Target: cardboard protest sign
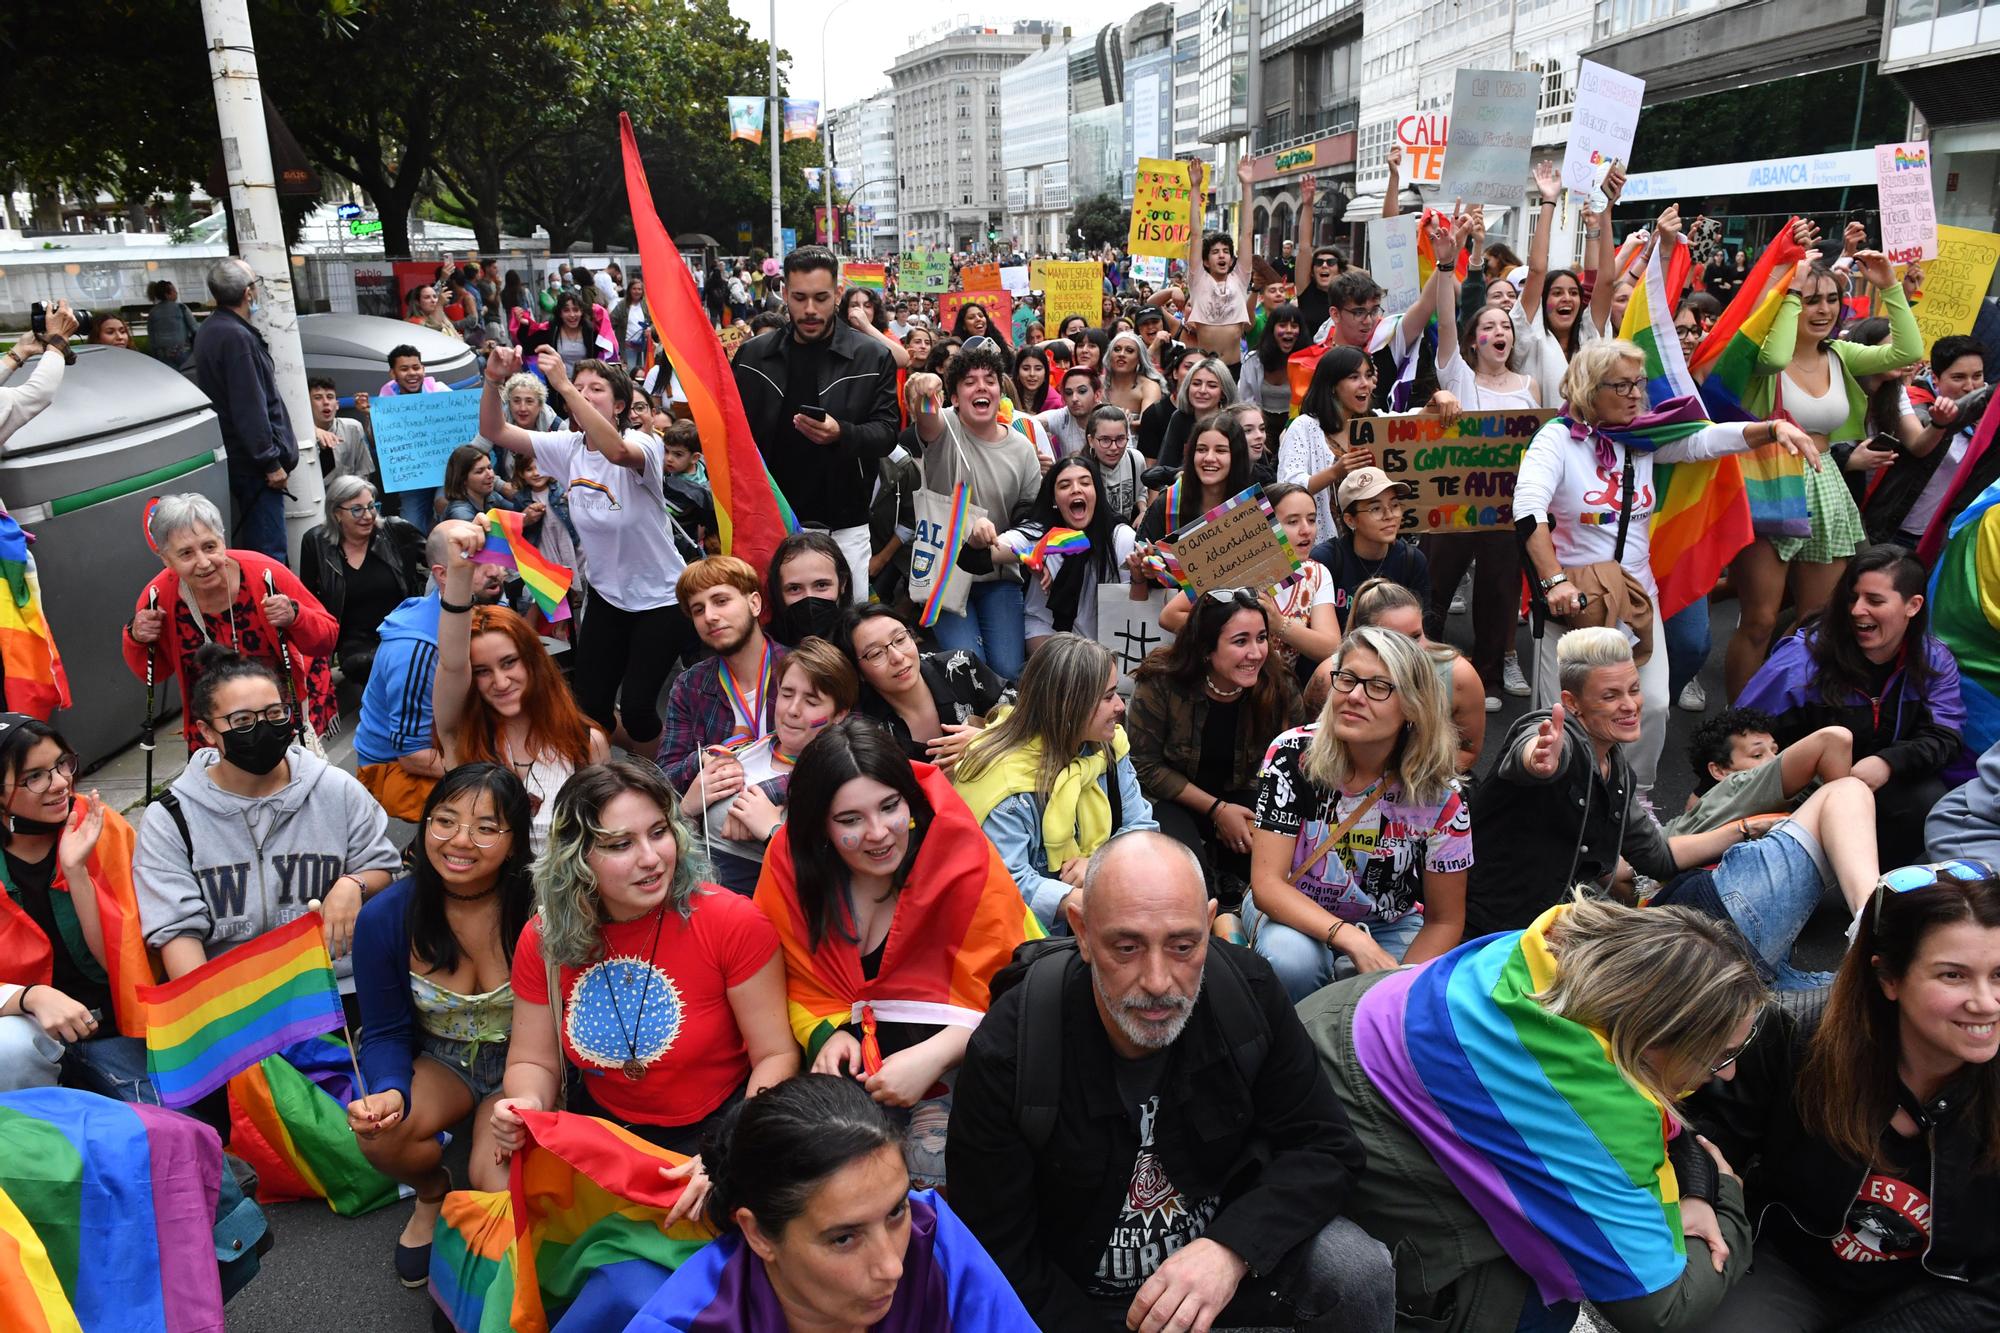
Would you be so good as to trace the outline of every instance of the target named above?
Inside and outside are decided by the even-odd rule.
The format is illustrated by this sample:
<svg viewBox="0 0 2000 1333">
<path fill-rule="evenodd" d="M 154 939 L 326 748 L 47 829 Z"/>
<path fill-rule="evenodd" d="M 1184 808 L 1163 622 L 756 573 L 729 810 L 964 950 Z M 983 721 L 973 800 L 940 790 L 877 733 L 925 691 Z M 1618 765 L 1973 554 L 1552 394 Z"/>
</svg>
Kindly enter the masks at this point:
<svg viewBox="0 0 2000 1333">
<path fill-rule="evenodd" d="M 1882 249 L 1893 263 L 1906 263 L 1914 259 L 1930 260 L 1938 257 L 1938 236 L 1928 142 L 1876 145 L 1875 156 L 1879 206 L 1882 223 Z"/>
<path fill-rule="evenodd" d="M 1394 480 L 1410 485 L 1415 493 L 1404 519 L 1404 530 L 1425 534 L 1506 530 L 1513 528 L 1512 498 L 1520 460 L 1535 433 L 1557 413 L 1543 409 L 1464 414 L 1448 428 L 1435 417 L 1417 414 L 1356 418 L 1349 423 L 1346 447 L 1372 449 L 1379 466 Z"/>
<path fill-rule="evenodd" d="M 1646 87 L 1644 80 L 1586 59 L 1581 62 L 1569 136 L 1562 171 L 1563 184 L 1574 194 L 1586 197 L 1596 186 L 1596 166 L 1603 161 L 1628 162 Z"/>
<path fill-rule="evenodd" d="M 1264 499 L 1262 487 L 1254 484 L 1157 543 L 1176 560 L 1183 583 L 1198 593 L 1229 587 L 1270 588 L 1290 582 L 1297 574 L 1302 564 L 1277 521 L 1271 505 Z"/>
<path fill-rule="evenodd" d="M 950 287 L 950 262 L 948 253 L 934 250 L 907 252 L 902 256 L 899 267 L 899 290 L 930 294 L 944 293 Z"/>
<path fill-rule="evenodd" d="M 1069 315 L 1082 315 L 1088 324 L 1095 324 L 1101 316 L 1104 270 L 1102 265 L 1093 261 L 1040 261 L 1037 277 L 1044 295 L 1044 320 L 1048 330 L 1056 330 Z"/>
<path fill-rule="evenodd" d="M 1939 337 L 1971 333 L 1980 306 L 1988 293 L 1996 263 L 2000 258 L 2000 235 L 1947 225 L 1938 225 L 1938 256 L 1924 265 L 1923 298 L 1912 310 L 1923 334 L 1926 357 Z"/>
<path fill-rule="evenodd" d="M 1121 692 L 1130 694 L 1134 671 L 1150 652 L 1170 642 L 1174 636 L 1160 627 L 1159 617 L 1167 599 L 1180 596 L 1179 592 L 1167 592 L 1164 598 L 1156 593 L 1143 601 L 1133 601 L 1128 586 L 1122 583 L 1106 583 L 1098 586 L 1096 640 L 1111 651 L 1119 666 Z"/>
<path fill-rule="evenodd" d="M 1407 184 L 1434 185 L 1441 181 L 1450 119 L 1443 113 L 1429 112 L 1405 116 L 1399 119 L 1396 126 L 1397 141 L 1403 148 L 1402 180 Z"/>
<path fill-rule="evenodd" d="M 750 327 L 748 323 L 739 321 L 716 329 L 718 339 L 726 355 L 732 360 L 738 349 L 750 337 Z"/>
<path fill-rule="evenodd" d="M 1002 289 L 999 266 L 995 263 L 966 264 L 960 268 L 961 288 L 968 291 Z"/>
<path fill-rule="evenodd" d="M 1527 188 L 1541 76 L 1533 72 L 1461 69 L 1456 72 L 1450 128 L 1438 198 L 1447 207 L 1456 202 L 1520 206 Z"/>
<path fill-rule="evenodd" d="M 1188 183 L 1189 167 L 1184 163 L 1166 159 L 1143 158 L 1137 164 L 1134 198 L 1126 247 L 1128 254 L 1185 258 L 1192 242 L 1197 203 Z"/>
<path fill-rule="evenodd" d="M 395 491 L 442 485 L 447 457 L 458 447 L 472 441 L 479 434 L 480 388 L 455 392 L 385 395 L 370 401 L 376 452 L 386 490 Z"/>
<path fill-rule="evenodd" d="M 1408 213 L 1391 218 L 1373 219 L 1367 223 L 1369 272 L 1384 289 L 1381 308 L 1389 313 L 1409 310 L 1419 298 L 1422 286 L 1418 263 L 1418 214 Z"/>
<path fill-rule="evenodd" d="M 984 306 L 992 325 L 989 331 L 1011 340 L 1013 298 L 1003 290 L 987 290 L 969 290 L 945 293 L 939 299 L 939 321 L 942 328 L 948 331 L 954 328 L 959 309 L 965 304 L 974 303 Z"/>
</svg>

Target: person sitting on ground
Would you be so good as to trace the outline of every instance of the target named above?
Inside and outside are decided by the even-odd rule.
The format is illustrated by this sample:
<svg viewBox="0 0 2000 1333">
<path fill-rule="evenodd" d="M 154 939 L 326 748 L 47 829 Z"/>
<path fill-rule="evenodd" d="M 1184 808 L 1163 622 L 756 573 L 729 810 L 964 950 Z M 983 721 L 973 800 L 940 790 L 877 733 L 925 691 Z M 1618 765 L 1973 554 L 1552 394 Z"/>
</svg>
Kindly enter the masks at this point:
<svg viewBox="0 0 2000 1333">
<path fill-rule="evenodd" d="M 327 482 L 325 498 L 326 522 L 314 527 L 301 541 L 299 580 L 340 626 L 334 654 L 351 701 L 359 698 L 368 680 L 385 621 L 402 603 L 423 593 L 425 582 L 424 536 L 411 524 L 381 514 L 372 484 L 362 475 L 346 474 Z"/>
<path fill-rule="evenodd" d="M 1103 493 L 1108 511 L 1118 523 L 1135 525 L 1142 513 L 1147 494 L 1144 481 L 1145 463 L 1142 455 L 1132 446 L 1133 429 L 1127 416 L 1116 407 L 1100 407 L 1088 414 L 1084 447 L 1080 452 L 1096 462 L 1103 477 Z"/>
<path fill-rule="evenodd" d="M 657 763 L 695 808 L 705 808 L 742 790 L 745 779 L 731 749 L 770 735 L 775 692 L 775 667 L 786 649 L 767 640 L 760 625 L 762 594 L 755 568 L 737 556 L 711 556 L 687 566 L 676 586 L 681 605 L 703 644 L 714 654 L 685 669 L 671 686 Z"/>
<path fill-rule="evenodd" d="M 852 608 L 835 640 L 859 671 L 861 688 L 857 711 L 880 724 L 912 760 L 923 760 L 948 773 L 991 713 L 1014 700 L 1013 690 L 975 655 L 965 651 L 922 652 L 913 628 L 900 612 L 879 603 Z"/>
<path fill-rule="evenodd" d="M 1388 1251 L 1343 1214 L 1363 1158 L 1283 990 L 1267 963 L 1247 950 L 1210 937 L 1215 910 L 1193 854 L 1164 834 L 1140 833 L 1106 843 L 1064 910 L 1077 941 L 1034 946 L 995 980 L 993 1005 L 968 1047 L 947 1154 L 950 1175 L 963 1215 L 1043 1329 L 1079 1333 L 1107 1328 L 1281 1326 L 1386 1333 L 1393 1327 L 1393 1267 Z"/>
<path fill-rule="evenodd" d="M 1730 1160 L 1752 1163 L 1744 1193 L 1762 1222 L 1746 1274 L 1702 1327 L 1715 1333 L 1805 1333 L 1819 1329 L 1967 1329 L 2000 1327 L 2000 1146 L 2000 1038 L 2000 883 L 1985 863 L 1954 862 L 1893 870 L 1882 878 L 1830 991 L 1770 1005 L 1729 1078 L 1709 1082 L 1688 1104 L 1692 1121 Z"/>
<path fill-rule="evenodd" d="M 1945 795 L 1931 810 L 1925 822 L 1925 835 L 1932 860 L 1946 860 L 1955 857 L 2000 865 L 2000 741 L 1981 755 L 1974 777 Z"/>
<path fill-rule="evenodd" d="M 832 639 L 845 611 L 855 603 L 855 591 L 847 562 L 833 538 L 823 531 L 806 530 L 783 537 L 771 557 L 765 603 L 774 609 L 769 628 L 772 639 L 792 648 L 812 637 Z"/>
<path fill-rule="evenodd" d="M 1682 908 L 1635 909 L 1580 897 L 1545 911 L 1524 930 L 1472 939 L 1422 968 L 1378 972 L 1338 982 L 1303 1001 L 1298 1011 L 1368 1159 L 1348 1202 L 1352 1218 L 1396 1253 L 1397 1316 L 1466 1330 L 1569 1329 L 1587 1298 L 1610 1327 L 1670 1332 L 1708 1329 L 1716 1307 L 1747 1266 L 1751 1232 L 1740 1182 L 1716 1150 L 1687 1129 L 1675 1104 L 1708 1076 L 1726 1079 L 1753 1034 L 1766 991 L 1727 927 Z"/>
<path fill-rule="evenodd" d="M 190 757 L 186 768 L 142 819 L 133 867 L 146 947 L 156 949 L 168 979 L 175 978 L 313 910 L 323 917 L 325 942 L 339 972 L 347 975 L 354 924 L 365 900 L 386 887 L 401 859 L 387 835 L 387 816 L 356 779 L 309 752 L 297 739 L 294 713 L 269 665 L 213 643 L 194 655 L 188 716 Z"/>
<path fill-rule="evenodd" d="M 744 1105 L 704 1141 L 702 1156 L 713 1172 L 705 1214 L 722 1236 L 682 1262 L 627 1327 L 627 1333 L 666 1333 L 714 1327 L 749 1333 L 798 1333 L 837 1328 L 979 1329 L 999 1333 L 1031 1333 L 1037 1327 L 996 1266 L 938 1193 L 914 1189 L 900 1152 L 898 1130 L 852 1080 L 811 1073 L 785 1082 Z"/>
<path fill-rule="evenodd" d="M 1279 480 L 1303 486 L 1314 497 L 1317 541 L 1336 540 L 1341 530 L 1334 501 L 1338 487 L 1352 471 L 1376 465 L 1375 451 L 1367 444 L 1349 445 L 1349 423 L 1355 418 L 1375 415 L 1373 403 L 1377 387 L 1376 371 L 1366 352 L 1358 347 L 1338 345 L 1329 347 L 1315 365 L 1298 414 L 1284 430 L 1277 446 Z"/>
<path fill-rule="evenodd" d="M 1279 734 L 1264 759 L 1255 804 L 1250 901 L 1244 910 L 1251 941 L 1297 1002 L 1336 977 L 1428 961 L 1455 947 L 1464 934 L 1465 877 L 1474 860 L 1469 814 L 1455 773 L 1456 739 L 1436 669 L 1421 646 L 1405 635 L 1378 626 L 1352 629 L 1331 659 L 1330 696 L 1316 723 Z"/>
<path fill-rule="evenodd" d="M 1087 368 L 1071 367 L 1060 372 L 1061 406 L 1041 411 L 1035 414 L 1038 423 L 1050 438 L 1058 457 L 1083 453 L 1093 416 L 1103 406 L 1100 395 L 1101 376 L 1098 371 Z M 1126 420 L 1125 414 L 1119 409 L 1120 420 Z"/>
<path fill-rule="evenodd" d="M 431 1240 L 444 1195 L 452 1185 L 439 1135 L 471 1116 L 473 1141 L 467 1167 L 471 1189 L 494 1191 L 508 1187 L 491 1140 L 491 1115 L 505 1069 L 513 1001 L 509 978 L 515 945 L 534 910 L 526 788 L 503 766 L 480 762 L 451 769 L 427 797 L 410 870 L 363 908 L 355 931 L 355 992 L 362 1024 L 357 1056 L 367 1092 L 347 1104 L 348 1123 L 368 1164 L 414 1191 L 417 1203 L 396 1242 L 393 1267 L 406 1288 L 427 1283 Z"/>
<path fill-rule="evenodd" d="M 1782 640 L 1735 701 L 1738 706 L 1763 709 L 1776 719 L 1778 742 L 1788 745 L 1827 725 L 1845 725 L 1853 736 L 1853 774 L 1874 790 L 1877 840 L 1883 862 L 1891 866 L 1917 861 L 1923 854 L 1922 820 L 1947 790 L 1962 781 L 1970 768 L 1961 738 L 1966 719 L 1958 665 L 1949 647 L 1929 633 L 1925 570 L 1900 546 L 1865 547 L 1847 563 L 1822 615 Z"/>
<path fill-rule="evenodd" d="M 1061 528 L 1083 533 L 1089 548 L 1072 556 L 1046 551 L 1041 566 L 1027 580 L 1024 601 L 1027 653 L 1032 654 L 1054 633 L 1072 631 L 1092 638 L 1097 634 L 1099 590 L 1104 583 L 1128 583 L 1128 569 L 1137 535 L 1105 502 L 1104 477 L 1094 458 L 1081 455 L 1057 461 L 1043 476 L 1035 502 L 1025 520 L 1001 534 L 985 550 L 968 550 L 960 557 L 960 566 L 976 572 L 991 566 L 1024 565 L 1042 538 Z"/>
<path fill-rule="evenodd" d="M 856 704 L 859 687 L 852 665 L 842 652 L 824 639 L 809 636 L 779 662 L 774 679 L 773 729 L 769 735 L 731 751 L 744 776 L 741 790 L 718 799 L 695 817 L 701 820 L 706 855 L 716 883 L 746 897 L 754 891 L 777 831 L 786 824 L 790 781 L 802 753 L 822 729 L 846 716 Z"/>
<path fill-rule="evenodd" d="M 1030 660 L 1021 678 L 1016 705 L 993 710 L 987 725 L 964 750 L 952 773 L 953 782 L 1001 855 L 1027 903 L 1046 930 L 1062 919 L 1061 905 L 1080 883 L 1090 855 L 1108 840 L 1126 832 L 1157 829 L 1150 804 L 1139 785 L 1122 719 L 1126 712 L 1116 660 L 1096 641 L 1065 633 L 1052 636 Z"/>
<path fill-rule="evenodd" d="M 137 932 L 138 913 L 132 868 L 134 832 L 122 816 L 96 797 L 76 792 L 77 756 L 60 733 L 44 721 L 20 713 L 0 713 L 0 797 L 6 818 L 0 873 L 0 1091 L 56 1086 L 60 1080 L 127 1101 L 157 1101 L 146 1074 L 146 1010 L 138 989 L 157 980 Z"/>
<path fill-rule="evenodd" d="M 1304 559 L 1294 581 L 1259 596 L 1272 620 L 1272 653 L 1302 684 L 1339 644 L 1340 628 L 1334 605 L 1335 592 L 1327 568 L 1315 559 Z M 1311 549 L 1315 515 L 1311 497 L 1302 487 L 1287 482 L 1265 486 L 1264 495 L 1295 553 L 1305 553 Z M 1160 614 L 1160 627 L 1172 635 L 1181 633 L 1192 614 L 1198 598 L 1191 594 L 1169 597 Z"/>
<path fill-rule="evenodd" d="M 1349 606 L 1348 631 L 1375 625 L 1409 637 L 1423 649 L 1444 690 L 1447 707 L 1457 737 L 1455 767 L 1459 774 L 1469 774 L 1481 754 L 1488 718 L 1477 672 L 1466 658 L 1450 645 L 1436 643 L 1425 637 L 1423 623 L 1425 604 L 1411 588 L 1381 577 L 1365 581 L 1354 593 Z M 1324 707 L 1331 692 L 1332 661 L 1330 657 L 1316 669 L 1304 692 L 1307 711 L 1316 716 Z"/>
<path fill-rule="evenodd" d="M 775 930 L 749 900 L 699 881 L 698 854 L 672 791 L 655 767 L 642 759 L 622 758 L 578 771 L 558 794 L 548 850 L 536 863 L 537 914 L 524 929 L 513 958 L 514 1009 L 503 1095 L 491 1111 L 495 1146 L 510 1155 L 526 1141 L 521 1112 L 552 1109 L 566 1080 L 570 1087 L 566 1110 L 613 1121 L 654 1145 L 691 1155 L 729 1107 L 794 1075 L 800 1064 L 785 1012 L 784 969 Z M 697 1215 L 708 1184 L 696 1155 L 674 1176 L 687 1185 L 669 1220 Z"/>
<path fill-rule="evenodd" d="M 772 841 L 755 902 L 778 927 L 786 954 L 792 1028 L 814 1073 L 844 1074 L 858 1081 L 906 1129 L 905 1158 L 919 1184 L 943 1186 L 951 1091 L 967 1042 L 986 1011 L 991 980 L 1022 941 L 1042 934 L 1000 858 L 945 775 L 928 765 L 913 765 L 882 730 L 864 718 L 829 725 L 807 746 L 795 772 L 785 837 Z"/>
<path fill-rule="evenodd" d="M 1274 652 L 1268 601 L 1243 588 L 1199 596 L 1185 625 L 1175 627 L 1173 641 L 1153 650 L 1135 671 L 1131 710 L 1132 763 L 1162 830 L 1194 851 L 1203 864 L 1205 878 L 1225 914 L 1239 911 L 1251 876 L 1251 852 L 1258 774 L 1273 740 L 1305 719 L 1295 677 Z"/>
<path fill-rule="evenodd" d="M 1817 786 L 1849 775 L 1852 768 L 1853 735 L 1844 725 L 1825 726 L 1782 749 L 1776 739 L 1777 721 L 1760 709 L 1736 707 L 1704 719 L 1691 736 L 1687 750 L 1695 784 L 1683 813 L 1662 823 L 1667 833 L 1703 832 L 1738 819 L 1789 811 Z"/>
<path fill-rule="evenodd" d="M 1189 445 L 1197 426 L 1238 400 L 1234 380 L 1229 369 L 1219 358 L 1190 350 L 1177 363 L 1179 382 L 1172 400 L 1172 410 L 1164 424 L 1156 458 L 1156 464 L 1179 471 L 1183 469 Z M 1168 401 L 1164 398 L 1141 417 L 1143 437 L 1144 421 Z"/>
</svg>

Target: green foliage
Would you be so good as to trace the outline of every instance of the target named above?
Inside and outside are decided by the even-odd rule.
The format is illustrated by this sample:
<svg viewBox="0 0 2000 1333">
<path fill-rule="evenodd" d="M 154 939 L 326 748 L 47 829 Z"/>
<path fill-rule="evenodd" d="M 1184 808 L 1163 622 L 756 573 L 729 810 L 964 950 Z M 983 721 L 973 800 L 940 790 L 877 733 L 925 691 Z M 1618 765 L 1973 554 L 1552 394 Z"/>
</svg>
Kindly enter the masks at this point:
<svg viewBox="0 0 2000 1333">
<path fill-rule="evenodd" d="M 1086 198 L 1078 202 L 1072 212 L 1071 231 L 1082 230 L 1084 247 L 1093 249 L 1108 243 L 1122 244 L 1129 233 L 1130 209 L 1115 196 L 1105 193 Z"/>
</svg>

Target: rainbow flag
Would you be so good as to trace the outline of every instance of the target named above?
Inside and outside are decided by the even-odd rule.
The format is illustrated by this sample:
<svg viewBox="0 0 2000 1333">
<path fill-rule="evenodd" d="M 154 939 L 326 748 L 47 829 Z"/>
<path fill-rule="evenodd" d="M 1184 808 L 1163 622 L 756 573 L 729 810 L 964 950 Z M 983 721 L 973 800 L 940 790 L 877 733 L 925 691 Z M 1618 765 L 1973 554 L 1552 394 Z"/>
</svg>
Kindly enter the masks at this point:
<svg viewBox="0 0 2000 1333">
<path fill-rule="evenodd" d="M 117 1031 L 126 1036 L 143 1039 L 146 1029 L 146 1012 L 138 990 L 155 979 L 154 960 L 145 945 L 132 875 L 135 835 L 131 825 L 114 810 L 106 810 L 101 834 L 87 864 L 107 957 L 103 971 L 112 994 Z M 33 984 L 47 984 L 52 977 L 54 944 L 9 892 L 0 892 L 0 974 Z M 53 906 L 60 934 L 80 930 L 70 896 L 80 891 L 59 867 L 55 870 Z M 6 866 L 0 862 L 0 881 L 11 881 Z"/>
<path fill-rule="evenodd" d="M 711 1240 L 715 1232 L 702 1220 L 661 1225 L 681 1189 L 659 1176 L 660 1169 L 686 1161 L 604 1120 L 561 1112 L 528 1112 L 526 1146 L 514 1155 L 507 1193 L 456 1192 L 447 1195 L 433 1242 L 430 1281 L 432 1297 L 459 1333 L 539 1333 L 554 1329 L 621 1329 L 670 1274 Z"/>
<path fill-rule="evenodd" d="M 975 1027 L 988 1009 L 990 981 L 1023 941 L 1046 935 L 971 810 L 943 773 L 927 763 L 912 766 L 934 813 L 897 907 L 897 925 L 877 978 L 866 977 L 854 942 L 832 935 L 815 948 L 797 894 L 794 852 L 789 835 L 772 839 L 755 894 L 756 904 L 777 928 L 786 959 L 788 1007 L 794 1033 L 810 1061 L 833 1033 L 871 1007 L 875 1020 Z"/>
<path fill-rule="evenodd" d="M 886 290 L 886 265 L 882 263 L 849 262 L 842 265 L 842 274 L 848 288 L 860 288 L 881 292 Z"/>
<path fill-rule="evenodd" d="M 941 545 L 942 558 L 929 594 L 919 612 L 919 625 L 925 627 L 933 626 L 942 612 L 944 601 L 953 580 L 968 577 L 956 564 L 956 557 L 968 522 L 970 502 L 969 486 L 964 482 L 958 482 L 954 488 L 950 518 L 946 526 Z"/>
<path fill-rule="evenodd" d="M 46 1088 L 0 1095 L 0 1229 L 0 1327 L 11 1333 L 222 1333 L 223 1305 L 213 1232 L 223 1156 L 215 1130 L 187 1116 L 68 1089 Z"/>
<path fill-rule="evenodd" d="M 691 275 L 658 216 L 628 114 L 621 112 L 619 123 L 626 186 L 642 269 L 655 278 L 647 287 L 647 308 L 664 354 L 677 373 L 700 434 L 722 552 L 741 557 L 760 570 L 768 568 L 780 540 L 799 528 L 794 513 L 768 472 L 749 429 L 729 360 L 708 320 Z"/>
<path fill-rule="evenodd" d="M 257 1201 L 267 1203 L 319 1198 L 341 1216 L 359 1216 L 397 1201 L 398 1185 L 373 1167 L 361 1153 L 347 1121 L 345 1107 L 354 1097 L 348 1046 L 337 1037 L 321 1036 L 294 1044 L 236 1075 L 228 1083 L 232 1152 L 258 1170 Z"/>
<path fill-rule="evenodd" d="M 1072 528 L 1056 527 L 1050 529 L 1029 547 L 1018 551 L 1022 564 L 1031 569 L 1041 570 L 1050 554 L 1064 556 L 1086 553 L 1090 550 L 1090 540 L 1086 533 Z"/>
<path fill-rule="evenodd" d="M 12 596 L 0 596 L 0 666 L 4 666 L 6 708 L 47 720 L 55 709 L 73 706 L 66 672 L 51 631 L 45 619 L 36 563 L 31 555 L 26 534 L 12 516 L 0 510 L 0 571 Z"/>
<path fill-rule="evenodd" d="M 473 558 L 477 562 L 515 568 L 544 617 L 552 622 L 566 619 L 571 615 L 566 597 L 574 581 L 574 571 L 550 560 L 524 535 L 522 515 L 516 511 L 494 508 L 485 512 L 486 546 Z"/>
<path fill-rule="evenodd" d="M 318 913 L 309 913 L 232 950 L 177 979 L 141 989 L 140 997 L 147 1007 L 147 1068 L 163 1105 L 179 1109 L 200 1100 L 238 1073 L 292 1043 L 345 1025 L 337 984 L 322 938 L 322 922 Z"/>
<path fill-rule="evenodd" d="M 1687 1264 L 1676 1176 L 1666 1151 L 1669 1116 L 1657 1100 L 1630 1084 L 1610 1061 L 1602 1033 L 1551 1013 L 1531 997 L 1549 986 L 1556 970 L 1547 935 L 1569 907 L 1558 905 L 1524 931 L 1496 934 L 1463 944 L 1423 968 L 1393 973 L 1367 991 L 1357 1007 L 1353 1037 L 1356 1057 L 1367 1076 L 1482 1217 L 1510 1258 L 1535 1280 L 1543 1302 L 1631 1300 L 1660 1290 L 1679 1280 Z"/>
<path fill-rule="evenodd" d="M 2000 482 L 1983 491 L 1953 520 L 1929 585 L 1931 631 L 1950 648 L 1959 666 L 1961 696 L 1966 712 L 1963 739 L 1966 751 L 1977 757 L 2000 741 Z"/>
</svg>

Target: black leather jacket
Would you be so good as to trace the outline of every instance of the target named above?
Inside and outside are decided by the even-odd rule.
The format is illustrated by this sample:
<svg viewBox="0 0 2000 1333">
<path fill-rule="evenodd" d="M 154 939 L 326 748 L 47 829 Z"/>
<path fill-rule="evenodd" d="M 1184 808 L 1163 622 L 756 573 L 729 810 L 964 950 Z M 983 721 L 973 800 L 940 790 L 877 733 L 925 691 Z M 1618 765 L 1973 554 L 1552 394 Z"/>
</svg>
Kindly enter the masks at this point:
<svg viewBox="0 0 2000 1333">
<path fill-rule="evenodd" d="M 790 385 L 789 326 L 768 331 L 739 346 L 732 368 L 751 433 L 772 476 L 801 519 L 834 528 L 866 524 L 879 461 L 893 451 L 900 428 L 896 366 L 888 347 L 837 320 L 819 367 L 818 385 Z M 789 420 L 797 404 L 816 405 L 841 424 L 840 439 L 828 446 L 798 444 Z"/>
<path fill-rule="evenodd" d="M 342 620 L 348 570 L 337 527 L 329 521 L 310 530 L 301 543 L 299 579 L 337 621 Z M 384 558 L 396 575 L 401 596 L 405 599 L 423 594 L 428 576 L 424 535 L 413 525 L 396 517 L 381 517 L 370 540 L 370 551 Z M 342 624 L 342 638 L 347 638 L 355 627 Z"/>
</svg>

